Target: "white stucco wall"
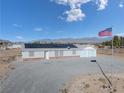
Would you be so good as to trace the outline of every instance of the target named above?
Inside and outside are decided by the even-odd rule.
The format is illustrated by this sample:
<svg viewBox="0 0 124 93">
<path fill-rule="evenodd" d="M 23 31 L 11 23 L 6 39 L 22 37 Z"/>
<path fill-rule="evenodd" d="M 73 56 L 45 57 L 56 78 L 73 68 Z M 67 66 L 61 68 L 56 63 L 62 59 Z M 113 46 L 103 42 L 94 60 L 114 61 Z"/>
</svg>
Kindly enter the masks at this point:
<svg viewBox="0 0 124 93">
<path fill-rule="evenodd" d="M 49 57 L 55 57 L 55 51 L 49 51 Z"/>
<path fill-rule="evenodd" d="M 96 49 L 91 47 L 86 47 L 88 48 L 77 50 L 46 50 L 48 51 L 44 50 L 45 51 L 41 50 L 43 51 L 37 51 L 35 50 L 31 51 L 35 53 L 34 54 L 33 56 L 30 55 L 30 51 L 23 51 L 22 54 L 22 58 L 45 58 L 46 57 L 46 52 L 49 52 L 49 56 L 47 53 L 47 56 L 51 57 L 55 57 L 68 56 L 73 56 L 88 57 L 96 57 Z"/>
<path fill-rule="evenodd" d="M 44 57 L 44 51 L 36 51 L 38 52 L 34 52 L 34 56 L 37 57 L 45 58 Z"/>
<path fill-rule="evenodd" d="M 63 54 L 63 56 L 73 56 L 72 53 L 72 51 L 70 50 L 66 51 L 64 51 Z"/>
<path fill-rule="evenodd" d="M 11 49 L 15 48 L 21 48 L 23 46 L 21 45 L 13 45 L 6 47 Z"/>
<path fill-rule="evenodd" d="M 79 51 L 80 58 L 81 57 L 88 57 L 88 51 L 86 50 L 81 50 L 83 51 Z"/>
<path fill-rule="evenodd" d="M 22 52 L 22 58 L 29 58 L 29 52 Z"/>
<path fill-rule="evenodd" d="M 96 52 L 97 52 L 95 48 L 89 47 L 87 48 L 86 48 L 80 51 L 80 57 L 96 57 Z"/>
<path fill-rule="evenodd" d="M 34 52 L 34 56 L 30 56 L 29 52 L 30 53 L 29 51 L 23 51 L 22 54 L 22 58 L 44 58 L 44 51 L 38 51 L 40 52 L 36 51 L 32 51 Z"/>
</svg>

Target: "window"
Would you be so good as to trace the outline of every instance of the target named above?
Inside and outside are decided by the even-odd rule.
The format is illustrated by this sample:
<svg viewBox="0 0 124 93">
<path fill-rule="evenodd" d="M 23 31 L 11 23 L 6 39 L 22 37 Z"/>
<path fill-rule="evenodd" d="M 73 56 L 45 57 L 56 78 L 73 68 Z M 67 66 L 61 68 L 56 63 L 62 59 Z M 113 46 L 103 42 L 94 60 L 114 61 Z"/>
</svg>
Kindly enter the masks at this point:
<svg viewBox="0 0 124 93">
<path fill-rule="evenodd" d="M 30 57 L 34 56 L 34 51 L 29 51 L 29 55 Z"/>
<path fill-rule="evenodd" d="M 56 49 L 55 53 L 55 57 L 58 57 L 58 51 Z"/>
<path fill-rule="evenodd" d="M 73 50 L 73 53 L 71 54 L 76 55 L 76 50 Z"/>
<path fill-rule="evenodd" d="M 60 51 L 60 56 L 63 56 L 63 50 Z"/>
</svg>

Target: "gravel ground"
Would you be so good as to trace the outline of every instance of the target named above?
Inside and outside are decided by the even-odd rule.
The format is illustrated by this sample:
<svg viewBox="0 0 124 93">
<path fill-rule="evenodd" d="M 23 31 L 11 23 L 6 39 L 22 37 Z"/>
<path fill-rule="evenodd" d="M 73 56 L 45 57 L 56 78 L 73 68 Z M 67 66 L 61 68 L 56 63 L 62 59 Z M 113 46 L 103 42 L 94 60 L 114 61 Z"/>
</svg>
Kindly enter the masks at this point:
<svg viewBox="0 0 124 93">
<path fill-rule="evenodd" d="M 100 74 L 96 75 L 97 74 L 93 75 L 86 75 L 78 76 L 73 79 L 69 82 L 67 87 L 61 90 L 65 93 L 123 93 L 124 91 L 124 74 L 120 73 L 122 74 L 118 73 L 114 73 L 113 75 L 109 74 L 107 74 L 107 76 L 111 82 L 113 84 L 111 85 L 108 81 L 103 75 L 98 75 Z M 68 92 L 64 92 L 66 91 Z"/>
<path fill-rule="evenodd" d="M 12 71 L 10 75 L 7 80 L 5 80 L 3 85 L 0 85 L 2 87 L 0 92 L 3 93 L 59 93 L 59 89 L 60 89 L 65 86 L 65 84 L 75 76 L 81 75 L 92 74 L 99 74 L 101 73 L 100 70 L 96 64 L 97 63 L 91 63 L 90 60 L 92 59 L 96 59 L 106 73 L 112 72 L 113 73 L 123 73 L 124 71 L 124 60 L 118 60 L 108 56 L 103 56 L 105 57 L 89 58 L 74 59 L 58 60 L 47 61 L 29 62 L 16 62 L 16 69 Z"/>
</svg>

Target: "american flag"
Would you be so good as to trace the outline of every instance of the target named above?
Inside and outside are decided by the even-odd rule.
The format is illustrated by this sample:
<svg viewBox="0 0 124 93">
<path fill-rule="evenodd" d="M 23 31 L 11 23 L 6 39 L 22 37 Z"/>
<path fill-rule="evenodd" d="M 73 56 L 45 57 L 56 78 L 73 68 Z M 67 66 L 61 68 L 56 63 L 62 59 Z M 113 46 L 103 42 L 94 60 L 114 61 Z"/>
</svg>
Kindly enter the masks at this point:
<svg viewBox="0 0 124 93">
<path fill-rule="evenodd" d="M 98 35 L 101 37 L 108 36 L 112 36 L 112 27 L 108 28 L 107 28 L 104 30 L 99 32 Z"/>
</svg>

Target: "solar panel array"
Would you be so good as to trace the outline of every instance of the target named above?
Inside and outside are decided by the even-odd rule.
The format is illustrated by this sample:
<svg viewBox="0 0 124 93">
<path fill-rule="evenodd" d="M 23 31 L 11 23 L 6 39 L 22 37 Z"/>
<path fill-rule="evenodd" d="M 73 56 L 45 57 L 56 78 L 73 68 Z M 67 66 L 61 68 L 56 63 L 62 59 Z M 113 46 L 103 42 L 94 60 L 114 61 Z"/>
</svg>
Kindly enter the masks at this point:
<svg viewBox="0 0 124 93">
<path fill-rule="evenodd" d="M 26 43 L 25 46 L 25 48 L 69 48 L 67 49 L 73 48 L 77 48 L 75 45 L 71 44 L 36 44 Z"/>
</svg>

